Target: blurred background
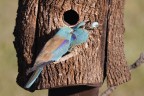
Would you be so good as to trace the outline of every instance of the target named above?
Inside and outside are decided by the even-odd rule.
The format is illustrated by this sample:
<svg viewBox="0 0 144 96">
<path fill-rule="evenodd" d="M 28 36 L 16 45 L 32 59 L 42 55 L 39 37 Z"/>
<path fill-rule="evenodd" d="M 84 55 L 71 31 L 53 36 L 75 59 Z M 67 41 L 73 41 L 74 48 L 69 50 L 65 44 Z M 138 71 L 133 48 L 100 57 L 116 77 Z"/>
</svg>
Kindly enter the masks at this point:
<svg viewBox="0 0 144 96">
<path fill-rule="evenodd" d="M 13 32 L 15 24 L 16 13 L 18 5 L 18 0 L 11 0 L 13 1 L 5 0 L 0 0 L 0 64 L 1 62 L 0 71 L 0 96 L 47 96 L 48 92 L 47 90 L 40 91 L 36 91 L 33 93 L 28 92 L 19 87 L 16 83 L 17 69 L 17 62 L 15 50 L 13 44 L 14 39 Z M 138 57 L 141 52 L 144 51 L 144 0 L 126 0 L 125 9 L 125 26 L 126 30 L 125 35 L 125 53 L 128 64 L 132 64 Z M 132 80 L 129 82 L 122 85 L 117 88 L 112 95 L 113 96 L 144 96 L 144 65 L 132 72 Z"/>
</svg>

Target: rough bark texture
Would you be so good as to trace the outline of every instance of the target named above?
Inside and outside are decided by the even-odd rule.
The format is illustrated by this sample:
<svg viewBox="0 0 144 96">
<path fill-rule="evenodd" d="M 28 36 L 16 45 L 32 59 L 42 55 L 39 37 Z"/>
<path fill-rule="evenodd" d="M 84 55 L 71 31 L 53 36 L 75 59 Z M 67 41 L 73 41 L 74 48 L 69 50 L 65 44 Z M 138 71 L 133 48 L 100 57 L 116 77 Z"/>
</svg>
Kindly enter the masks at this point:
<svg viewBox="0 0 144 96">
<path fill-rule="evenodd" d="M 123 83 L 128 81 L 129 80 L 131 76 L 130 75 L 129 68 L 128 68 L 124 53 L 124 42 L 123 44 L 124 36 L 124 24 L 123 20 L 124 16 L 123 12 L 124 6 L 124 0 L 109 0 L 109 4 L 108 17 L 108 24 L 107 28 L 108 32 L 107 45 L 108 49 L 107 50 L 107 81 L 109 86 L 116 86 Z"/>
<path fill-rule="evenodd" d="M 82 50 L 79 55 L 76 56 L 64 62 L 59 63 L 59 64 L 47 66 L 42 73 L 38 87 L 38 89 L 45 88 L 49 88 L 67 86 L 77 85 L 98 84 L 103 82 L 103 72 L 104 58 L 101 57 L 105 57 L 105 45 L 104 47 L 105 42 L 104 31 L 96 30 L 93 31 L 90 31 L 91 35 L 88 41 L 88 49 L 87 47 L 86 49 L 84 45 L 79 47 Z M 106 8 L 101 6 L 101 5 L 105 6 L 106 3 L 104 1 L 100 1 L 92 0 L 88 2 L 87 1 L 67 0 L 49 0 L 44 1 L 40 0 L 39 5 L 38 17 L 37 26 L 37 36 L 36 40 L 39 41 L 35 43 L 37 43 L 37 48 L 35 49 L 41 50 L 41 49 L 45 43 L 54 33 L 56 29 L 66 25 L 63 21 L 63 15 L 66 11 L 71 9 L 76 11 L 79 14 L 80 18 L 79 22 L 80 21 L 86 20 L 97 21 L 101 23 L 104 23 L 106 12 Z M 99 13 L 100 18 L 98 20 L 98 15 L 95 13 Z M 99 7 L 99 9 L 95 10 L 95 6 Z M 101 14 L 100 11 L 104 11 Z M 102 29 L 102 26 L 98 27 Z M 43 43 L 40 41 L 44 41 Z"/>
<path fill-rule="evenodd" d="M 35 39 L 36 25 L 38 3 L 38 0 L 20 0 L 19 3 L 19 7 L 17 11 L 18 14 L 17 14 L 15 30 L 14 29 L 14 34 L 15 38 L 14 45 L 17 53 L 18 63 L 18 73 L 17 82 L 22 86 L 24 86 L 24 84 L 26 81 L 26 70 L 28 66 L 32 66 L 29 64 L 32 64 L 34 60 L 33 56 L 34 57 L 35 56 L 34 51 L 35 53 L 35 41 L 34 41 Z"/>
<path fill-rule="evenodd" d="M 124 3 L 123 5 L 124 0 L 87 0 L 38 0 L 19 0 L 19 4 L 18 13 L 16 21 L 16 26 L 14 32 L 15 39 L 14 44 L 16 49 L 18 60 L 19 69 L 19 73 L 17 79 L 18 84 L 23 87 L 29 78 L 31 74 L 27 76 L 26 73 L 26 69 L 33 64 L 35 59 L 39 52 L 47 41 L 53 36 L 58 29 L 66 24 L 63 20 L 63 15 L 66 11 L 71 9 L 76 11 L 79 15 L 79 22 L 84 20 L 97 21 L 99 22 L 100 26 L 96 29 L 89 31 L 91 34 L 87 43 L 88 47 L 87 49 L 84 44 L 76 48 L 81 49 L 80 53 L 76 56 L 64 61 L 57 64 L 52 64 L 45 67 L 38 79 L 32 87 L 31 89 L 36 89 L 55 88 L 67 86 L 86 85 L 90 86 L 94 84 L 97 88 L 102 84 L 104 79 L 106 75 L 106 70 L 107 68 L 108 82 L 110 86 L 117 85 L 128 81 L 130 77 L 128 69 L 126 63 L 124 55 L 123 47 L 123 34 L 124 30 L 123 21 L 123 12 L 122 14 Z M 108 66 L 105 65 L 108 64 Z"/>
</svg>

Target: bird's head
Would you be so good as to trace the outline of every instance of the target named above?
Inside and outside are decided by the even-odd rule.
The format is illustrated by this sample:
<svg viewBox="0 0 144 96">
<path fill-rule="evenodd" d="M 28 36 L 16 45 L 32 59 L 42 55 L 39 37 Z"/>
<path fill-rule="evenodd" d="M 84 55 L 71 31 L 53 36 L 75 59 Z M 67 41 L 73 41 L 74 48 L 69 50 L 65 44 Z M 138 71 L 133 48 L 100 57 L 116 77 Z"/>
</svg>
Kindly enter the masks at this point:
<svg viewBox="0 0 144 96">
<path fill-rule="evenodd" d="M 79 28 L 83 28 L 85 25 L 86 24 L 85 21 L 83 21 L 77 24 L 77 25 L 73 27 L 74 30 Z"/>
</svg>

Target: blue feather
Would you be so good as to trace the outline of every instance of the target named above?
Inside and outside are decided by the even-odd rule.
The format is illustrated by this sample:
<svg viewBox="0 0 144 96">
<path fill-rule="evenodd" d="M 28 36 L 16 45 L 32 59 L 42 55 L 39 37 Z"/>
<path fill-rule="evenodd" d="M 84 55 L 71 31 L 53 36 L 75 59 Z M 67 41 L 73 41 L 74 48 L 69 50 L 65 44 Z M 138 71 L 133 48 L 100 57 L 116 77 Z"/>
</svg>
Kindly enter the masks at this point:
<svg viewBox="0 0 144 96">
<path fill-rule="evenodd" d="M 86 24 L 83 20 L 82 22 L 78 23 L 77 25 L 73 27 L 74 31 L 76 29 L 78 29 Z"/>
<path fill-rule="evenodd" d="M 66 40 L 53 52 L 53 56 L 52 60 L 56 60 L 57 61 L 67 52 L 70 45 L 70 40 Z"/>
<path fill-rule="evenodd" d="M 30 88 L 35 81 L 38 77 L 43 69 L 43 67 L 41 68 L 39 68 L 34 72 L 29 80 L 25 86 L 25 88 Z"/>
<path fill-rule="evenodd" d="M 69 51 L 70 50 L 77 45 L 81 45 L 81 44 L 86 42 L 88 39 L 88 37 L 89 35 L 87 30 L 82 28 L 81 27 L 85 25 L 85 22 L 83 21 L 81 22 L 74 27 L 73 28 L 74 31 L 71 37 L 71 42 L 70 47 Z"/>
<path fill-rule="evenodd" d="M 32 69 L 35 68 L 33 69 L 37 69 L 36 70 L 33 74 L 28 81 L 25 86 L 25 88 L 30 88 L 32 84 L 33 84 L 40 74 L 43 69 L 43 68 L 46 64 L 50 64 L 51 61 L 56 61 L 60 59 L 68 50 L 70 45 L 71 36 L 72 34 L 70 33 L 74 30 L 72 28 L 68 27 L 62 27 L 56 34 L 53 38 L 48 41 L 43 48 L 36 59 L 34 66 Z"/>
</svg>

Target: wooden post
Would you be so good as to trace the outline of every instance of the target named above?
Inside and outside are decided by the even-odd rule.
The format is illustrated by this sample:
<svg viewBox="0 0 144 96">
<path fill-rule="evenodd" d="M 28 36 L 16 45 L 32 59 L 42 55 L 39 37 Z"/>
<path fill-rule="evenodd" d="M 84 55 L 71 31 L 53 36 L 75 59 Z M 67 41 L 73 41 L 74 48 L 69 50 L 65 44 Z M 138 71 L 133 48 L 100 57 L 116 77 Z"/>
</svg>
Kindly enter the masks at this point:
<svg viewBox="0 0 144 96">
<path fill-rule="evenodd" d="M 118 85 L 128 81 L 130 78 L 130 74 L 126 62 L 123 49 L 124 48 L 123 43 L 123 35 L 124 31 L 123 20 L 123 12 L 124 0 L 88 0 L 90 1 L 82 0 L 19 0 L 19 5 L 15 28 L 14 33 L 15 39 L 14 44 L 17 54 L 18 60 L 18 64 L 19 72 L 17 78 L 17 82 L 22 88 L 28 80 L 31 75 L 32 74 L 26 75 L 26 70 L 32 66 L 34 62 L 36 57 L 44 45 L 56 32 L 60 27 L 67 25 L 72 26 L 84 20 L 90 20 L 91 22 L 98 21 L 100 25 L 97 29 L 89 30 L 90 34 L 89 39 L 87 42 L 87 48 L 85 44 L 75 48 L 76 50 L 80 50 L 77 55 L 65 61 L 63 61 L 57 64 L 52 64 L 46 66 L 37 80 L 29 90 L 30 91 L 45 89 L 50 89 L 49 96 L 59 96 L 58 93 L 62 96 L 98 96 L 98 92 L 99 88 L 102 84 L 107 74 L 108 81 L 108 85 L 111 86 Z"/>
<path fill-rule="evenodd" d="M 69 87 L 55 88 L 49 90 L 49 95 L 47 96 L 98 96 L 99 91 L 99 87 L 94 87 L 82 85 L 83 86 L 75 86 Z"/>
</svg>

